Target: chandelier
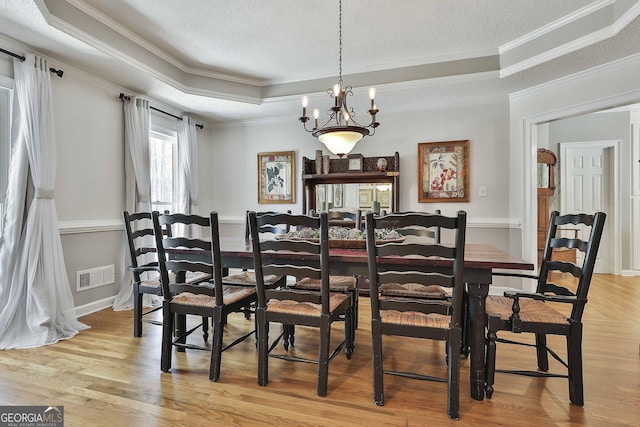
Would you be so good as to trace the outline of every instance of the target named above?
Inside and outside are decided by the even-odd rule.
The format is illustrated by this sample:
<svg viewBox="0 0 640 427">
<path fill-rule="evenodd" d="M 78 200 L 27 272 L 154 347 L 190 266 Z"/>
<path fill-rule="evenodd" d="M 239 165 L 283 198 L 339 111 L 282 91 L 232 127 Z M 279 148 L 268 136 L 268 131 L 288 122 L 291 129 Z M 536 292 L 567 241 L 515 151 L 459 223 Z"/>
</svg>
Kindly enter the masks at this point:
<svg viewBox="0 0 640 427">
<path fill-rule="evenodd" d="M 303 107 L 302 115 L 299 119 L 303 124 L 305 130 L 309 132 L 328 148 L 330 152 L 341 157 L 349 153 L 364 136 L 375 134 L 375 129 L 381 124 L 376 121 L 376 114 L 380 111 L 376 108 L 375 99 L 375 88 L 370 88 L 369 93 L 371 100 L 371 106 L 368 112 L 371 117 L 371 122 L 364 127 L 355 120 L 356 112 L 347 105 L 347 97 L 353 95 L 352 86 L 343 84 L 342 75 L 342 0 L 339 0 L 339 76 L 338 83 L 326 91 L 334 101 L 334 105 L 327 111 L 328 119 L 323 125 L 319 127 L 319 117 L 320 113 L 318 109 L 313 109 L 314 125 L 312 129 L 307 128 L 307 123 L 310 119 L 307 115 L 308 96 L 304 96 L 302 101 Z"/>
</svg>

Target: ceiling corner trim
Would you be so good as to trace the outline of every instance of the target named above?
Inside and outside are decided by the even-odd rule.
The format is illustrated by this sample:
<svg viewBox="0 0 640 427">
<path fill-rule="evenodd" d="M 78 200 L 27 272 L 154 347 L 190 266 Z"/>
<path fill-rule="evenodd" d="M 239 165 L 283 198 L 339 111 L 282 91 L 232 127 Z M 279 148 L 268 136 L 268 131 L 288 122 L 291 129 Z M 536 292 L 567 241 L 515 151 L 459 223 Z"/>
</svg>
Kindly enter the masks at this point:
<svg viewBox="0 0 640 427">
<path fill-rule="evenodd" d="M 501 77 L 506 77 L 596 43 L 616 35 L 631 22 L 640 15 L 640 0 L 627 1 L 623 3 L 618 0 L 599 0 L 569 15 L 536 30 L 499 48 L 501 67 Z M 549 40 L 555 34 L 558 42 L 551 46 Z M 593 22 L 600 22 L 599 28 L 593 28 Z M 591 25 L 580 25 L 590 21 Z"/>
<path fill-rule="evenodd" d="M 616 0 L 600 0 L 559 19 L 520 37 L 499 47 L 499 54 L 503 54 L 542 37 L 562 27 L 566 26 L 598 11 L 605 7 L 615 3 Z"/>
<path fill-rule="evenodd" d="M 508 66 L 501 68 L 499 77 L 504 78 L 554 59 L 555 59 L 613 36 L 617 33 L 612 27 L 606 27 L 595 32 L 574 40 L 568 42 L 534 56 Z"/>
</svg>

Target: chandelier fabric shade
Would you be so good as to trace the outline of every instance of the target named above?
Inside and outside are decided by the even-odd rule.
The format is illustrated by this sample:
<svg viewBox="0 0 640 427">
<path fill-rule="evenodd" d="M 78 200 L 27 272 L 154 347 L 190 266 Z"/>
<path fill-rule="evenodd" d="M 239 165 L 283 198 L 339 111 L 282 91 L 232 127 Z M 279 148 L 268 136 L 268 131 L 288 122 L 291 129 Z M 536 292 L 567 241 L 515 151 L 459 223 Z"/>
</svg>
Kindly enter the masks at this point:
<svg viewBox="0 0 640 427">
<path fill-rule="evenodd" d="M 313 109 L 314 123 L 314 128 L 308 128 L 307 123 L 310 119 L 307 115 L 308 97 L 304 96 L 302 101 L 303 107 L 302 116 L 298 118 L 303 124 L 304 129 L 318 139 L 332 153 L 341 157 L 352 151 L 355 146 L 363 137 L 375 134 L 375 129 L 380 125 L 376 120 L 377 108 L 375 102 L 375 88 L 370 88 L 369 93 L 371 100 L 370 108 L 367 113 L 371 116 L 370 124 L 362 125 L 355 120 L 356 112 L 347 105 L 347 97 L 353 95 L 352 86 L 343 84 L 342 75 L 342 0 L 339 0 L 339 81 L 331 88 L 327 92 L 334 101 L 332 106 L 327 112 L 328 120 L 320 126 L 319 121 L 320 113 L 318 109 Z"/>
</svg>

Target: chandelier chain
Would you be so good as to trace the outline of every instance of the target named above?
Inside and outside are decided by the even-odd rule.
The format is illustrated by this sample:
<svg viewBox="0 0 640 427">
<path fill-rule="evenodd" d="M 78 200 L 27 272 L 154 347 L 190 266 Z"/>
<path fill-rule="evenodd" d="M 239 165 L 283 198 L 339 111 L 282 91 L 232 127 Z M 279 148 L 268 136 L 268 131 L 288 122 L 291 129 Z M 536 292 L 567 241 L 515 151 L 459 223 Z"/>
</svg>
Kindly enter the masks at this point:
<svg viewBox="0 0 640 427">
<path fill-rule="evenodd" d="M 342 77 L 342 0 L 340 0 L 339 3 L 339 83 L 342 87 L 343 82 Z"/>
</svg>

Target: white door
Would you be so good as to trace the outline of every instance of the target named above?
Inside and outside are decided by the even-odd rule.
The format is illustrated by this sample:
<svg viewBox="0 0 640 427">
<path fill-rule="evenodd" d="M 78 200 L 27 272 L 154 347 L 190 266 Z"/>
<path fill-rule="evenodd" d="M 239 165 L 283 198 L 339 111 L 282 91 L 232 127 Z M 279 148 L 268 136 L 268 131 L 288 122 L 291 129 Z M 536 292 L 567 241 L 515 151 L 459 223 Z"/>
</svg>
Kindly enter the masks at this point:
<svg viewBox="0 0 640 427">
<path fill-rule="evenodd" d="M 613 176 L 614 146 L 619 141 L 601 141 L 597 142 L 573 143 L 560 143 L 561 149 L 561 208 L 560 213 L 594 213 L 601 210 L 608 215 L 598 253 L 595 269 L 595 273 L 614 274 L 614 265 L 610 258 L 613 253 L 613 236 L 611 222 L 614 217 L 613 213 L 614 205 L 614 181 Z M 585 240 L 589 237 L 582 232 L 580 237 Z"/>
</svg>

